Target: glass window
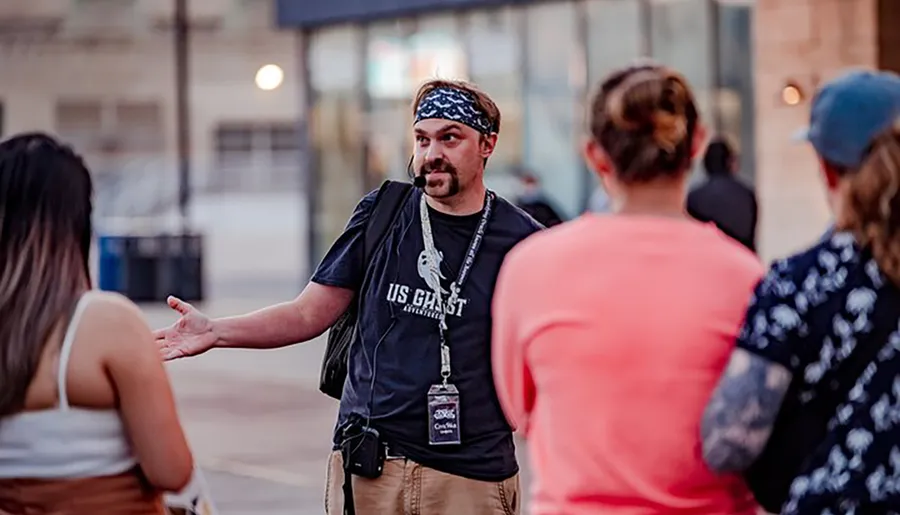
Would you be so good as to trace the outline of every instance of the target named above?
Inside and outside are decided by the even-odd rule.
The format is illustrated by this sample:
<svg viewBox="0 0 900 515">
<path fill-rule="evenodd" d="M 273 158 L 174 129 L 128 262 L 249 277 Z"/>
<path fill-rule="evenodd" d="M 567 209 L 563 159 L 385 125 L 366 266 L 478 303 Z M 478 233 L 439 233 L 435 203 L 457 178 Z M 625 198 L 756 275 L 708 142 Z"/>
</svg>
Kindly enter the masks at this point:
<svg viewBox="0 0 900 515">
<path fill-rule="evenodd" d="M 65 141 L 86 154 L 100 151 L 104 134 L 104 106 L 102 101 L 94 99 L 60 99 L 55 106 L 55 131 Z"/>
<path fill-rule="evenodd" d="M 639 0 L 589 0 L 586 5 L 587 31 L 587 72 L 589 85 L 588 95 L 594 92 L 606 75 L 615 70 L 628 65 L 633 61 L 641 57 L 646 46 L 646 40 L 649 36 L 645 33 L 643 21 L 643 11 Z M 595 173 L 589 172 L 585 190 L 591 193 L 600 186 L 599 180 Z M 586 117 L 589 106 L 586 101 L 583 109 Z"/>
<path fill-rule="evenodd" d="M 120 101 L 115 106 L 115 115 L 116 131 L 126 152 L 146 154 L 153 153 L 160 153 L 164 151 L 164 132 L 162 118 L 162 108 L 158 102 Z"/>
<path fill-rule="evenodd" d="M 711 10 L 711 3 L 707 0 L 653 0 L 651 7 L 651 42 L 652 56 L 659 61 L 676 69 L 688 79 L 695 90 L 709 92 L 714 77 L 712 49 L 713 39 L 713 18 Z"/>
<path fill-rule="evenodd" d="M 519 182 L 510 172 L 523 161 L 523 146 L 524 124 L 522 99 L 523 91 L 522 54 L 522 41 L 520 35 L 523 11 L 511 8 L 472 11 L 467 15 L 465 25 L 467 29 L 465 35 L 471 79 L 493 98 L 501 113 L 501 125 L 497 148 L 486 166 L 486 181 L 490 187 L 502 195 L 513 199 Z"/>
<path fill-rule="evenodd" d="M 319 259 L 341 231 L 364 190 L 364 143 L 362 94 L 363 76 L 363 35 L 357 26 L 344 25 L 318 30 L 311 35 L 308 53 L 313 100 L 309 126 L 314 154 L 313 163 L 315 205 L 317 210 L 313 215 L 315 235 L 311 252 L 315 260 Z"/>
<path fill-rule="evenodd" d="M 215 129 L 216 173 L 211 176 L 210 188 L 217 191 L 281 191 L 297 187 L 299 177 L 295 166 L 300 158 L 300 142 L 296 123 L 277 122 L 275 123 L 222 123 Z"/>
<path fill-rule="evenodd" d="M 563 212 L 571 216 L 581 211 L 586 201 L 587 172 L 579 156 L 580 122 L 583 118 L 584 52 L 578 38 L 575 4 L 570 2 L 535 4 L 526 8 L 526 46 L 524 160 L 527 167 L 541 179 L 543 188 L 552 202 Z"/>
<path fill-rule="evenodd" d="M 137 100 L 61 99 L 55 106 L 55 118 L 56 132 L 65 140 L 86 154 L 105 153 L 131 157 L 162 152 L 164 147 L 163 132 L 162 108 L 158 102 Z"/>
<path fill-rule="evenodd" d="M 137 0 L 76 0 L 73 4 L 70 13 L 68 24 L 73 32 L 77 32 L 83 35 L 89 34 L 94 35 L 106 35 L 113 32 L 133 34 L 137 26 Z"/>
<path fill-rule="evenodd" d="M 703 121 L 712 132 L 717 131 L 714 107 L 715 81 L 715 65 L 713 52 L 714 36 L 714 21 L 713 4 L 707 0 L 651 0 L 651 42 L 652 56 L 657 60 L 673 68 L 686 77 L 694 92 Z M 702 160 L 698 159 L 695 163 L 695 172 L 700 169 Z M 694 181 L 700 176 L 695 173 Z"/>
<path fill-rule="evenodd" d="M 410 55 L 410 76 L 413 89 L 426 80 L 436 77 L 459 79 L 467 79 L 467 62 L 466 49 L 459 36 L 456 15 L 440 15 L 424 17 L 418 20 L 416 30 L 408 39 L 408 44 Z"/>
<path fill-rule="evenodd" d="M 472 11 L 466 17 L 466 38 L 471 77 L 474 82 L 481 84 L 489 84 L 495 88 L 510 91 L 519 91 L 521 84 L 522 43 L 519 32 L 521 22 L 522 10 L 510 8 L 499 8 L 497 9 Z"/>
<path fill-rule="evenodd" d="M 369 144 L 367 159 L 367 170 L 371 184 L 376 184 L 386 178 L 403 179 L 407 177 L 407 168 L 412 151 L 413 138 L 411 129 L 413 118 L 411 103 L 416 90 L 426 80 L 437 77 L 459 79 L 467 79 L 465 49 L 459 36 L 457 18 L 454 14 L 441 14 L 417 19 L 395 20 L 375 23 L 370 26 L 367 46 L 369 54 L 367 70 L 367 82 L 370 107 L 368 121 L 367 140 Z"/>
<path fill-rule="evenodd" d="M 400 179 L 406 177 L 406 170 L 412 148 L 412 138 L 410 128 L 412 121 L 411 106 L 412 95 L 418 81 L 413 79 L 410 38 L 414 33 L 413 20 L 405 19 L 373 23 L 368 27 L 366 81 L 369 107 L 365 135 L 368 145 L 366 173 L 372 186 L 387 178 Z"/>
<path fill-rule="evenodd" d="M 753 70 L 752 21 L 752 3 L 728 2 L 718 3 L 718 87 L 715 100 L 720 133 L 728 137 L 740 156 L 740 175 L 749 182 L 753 182 L 755 178 L 755 108 Z"/>
<path fill-rule="evenodd" d="M 249 156 L 253 150 L 253 136 L 254 132 L 252 127 L 240 126 L 232 126 L 225 124 L 218 126 L 216 132 L 216 152 L 220 159 L 225 160 L 229 160 L 232 156 L 236 157 L 241 156 Z"/>
<path fill-rule="evenodd" d="M 407 46 L 407 37 L 411 31 L 409 20 L 391 20 L 370 24 L 367 29 L 366 53 L 366 92 L 373 103 L 385 100 L 407 99 L 411 94 L 412 85 L 410 79 L 410 58 Z"/>
<path fill-rule="evenodd" d="M 591 87 L 595 87 L 607 74 L 614 70 L 626 66 L 643 55 L 644 39 L 641 7 L 638 0 L 589 0 L 587 4 L 587 36 L 588 76 Z"/>
</svg>

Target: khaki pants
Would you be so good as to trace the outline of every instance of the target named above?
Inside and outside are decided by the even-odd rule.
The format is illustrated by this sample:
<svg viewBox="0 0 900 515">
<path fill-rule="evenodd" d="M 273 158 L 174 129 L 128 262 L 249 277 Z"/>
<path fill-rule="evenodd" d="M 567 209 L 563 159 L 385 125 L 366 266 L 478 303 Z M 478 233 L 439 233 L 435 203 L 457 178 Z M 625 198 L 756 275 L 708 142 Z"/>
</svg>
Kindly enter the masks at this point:
<svg viewBox="0 0 900 515">
<path fill-rule="evenodd" d="M 436 471 L 406 459 L 389 459 L 385 463 L 382 475 L 374 480 L 353 476 L 352 481 L 356 515 L 518 515 L 520 511 L 519 475 L 500 482 L 492 482 L 473 480 Z M 330 457 L 327 472 L 325 500 L 326 515 L 343 515 L 343 486 L 344 476 L 341 453 L 335 450 Z"/>
</svg>

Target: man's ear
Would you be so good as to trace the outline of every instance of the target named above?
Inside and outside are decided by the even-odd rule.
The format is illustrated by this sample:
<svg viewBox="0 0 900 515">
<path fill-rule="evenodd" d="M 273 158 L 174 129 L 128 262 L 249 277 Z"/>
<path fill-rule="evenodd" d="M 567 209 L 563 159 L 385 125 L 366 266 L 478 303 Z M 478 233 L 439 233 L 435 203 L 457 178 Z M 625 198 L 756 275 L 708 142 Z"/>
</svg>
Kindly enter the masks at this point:
<svg viewBox="0 0 900 515">
<path fill-rule="evenodd" d="M 498 139 L 498 133 L 489 133 L 491 134 L 481 136 L 481 157 L 484 159 L 488 159 L 492 154 L 496 146 Z"/>
</svg>

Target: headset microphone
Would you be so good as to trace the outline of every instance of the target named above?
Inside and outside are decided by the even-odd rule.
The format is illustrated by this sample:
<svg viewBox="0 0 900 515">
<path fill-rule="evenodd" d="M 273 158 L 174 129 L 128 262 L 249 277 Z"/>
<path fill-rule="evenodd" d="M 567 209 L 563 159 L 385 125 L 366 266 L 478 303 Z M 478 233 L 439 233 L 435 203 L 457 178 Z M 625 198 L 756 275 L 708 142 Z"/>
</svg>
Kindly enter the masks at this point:
<svg viewBox="0 0 900 515">
<path fill-rule="evenodd" d="M 413 180 L 413 185 L 418 188 L 422 189 L 426 186 L 427 182 L 426 178 L 422 175 L 416 175 Z"/>
</svg>

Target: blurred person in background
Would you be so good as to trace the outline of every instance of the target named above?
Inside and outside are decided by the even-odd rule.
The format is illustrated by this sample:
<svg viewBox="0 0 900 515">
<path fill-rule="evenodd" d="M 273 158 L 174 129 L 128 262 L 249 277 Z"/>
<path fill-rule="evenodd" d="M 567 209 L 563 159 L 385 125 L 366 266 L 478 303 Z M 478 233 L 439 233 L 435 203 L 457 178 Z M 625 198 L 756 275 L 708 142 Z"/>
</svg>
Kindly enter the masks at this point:
<svg viewBox="0 0 900 515">
<path fill-rule="evenodd" d="M 179 491 L 189 483 L 193 469 L 192 457 L 178 419 L 170 385 L 150 331 L 136 306 L 119 295 L 91 291 L 88 263 L 92 234 L 92 180 L 80 157 L 69 148 L 42 134 L 22 134 L 0 143 L 0 379 L 0 513 L 33 513 L 163 515 L 161 491 Z"/>
<path fill-rule="evenodd" d="M 541 186 L 539 178 L 533 173 L 524 169 L 520 169 L 516 174 L 520 179 L 522 190 L 517 200 L 517 206 L 545 227 L 551 227 L 563 223 L 562 219 L 552 205 L 549 199 Z"/>
<path fill-rule="evenodd" d="M 526 435 L 533 467 L 532 512 L 538 515 L 616 513 L 754 514 L 757 506 L 738 475 L 717 476 L 707 468 L 699 452 L 700 418 L 733 345 L 750 293 L 764 270 L 755 256 L 711 226 L 694 221 L 685 212 L 686 186 L 692 163 L 705 138 L 693 93 L 683 77 L 667 67 L 647 63 L 616 71 L 605 79 L 590 103 L 590 136 L 583 151 L 586 160 L 615 200 L 616 211 L 609 215 L 590 214 L 527 239 L 509 254 L 498 279 L 494 305 L 494 366 L 498 395 L 512 424 Z"/>
<path fill-rule="evenodd" d="M 329 330 L 359 294 L 359 335 L 352 346 L 327 473 L 326 513 L 343 514 L 348 504 L 342 491 L 349 465 L 376 460 L 383 468 L 374 479 L 352 474 L 352 507 L 358 515 L 426 514 L 431 515 L 504 515 L 520 512 L 518 467 L 512 433 L 499 404 L 492 379 L 490 307 L 497 273 L 509 249 L 542 227 L 519 209 L 484 186 L 484 168 L 497 143 L 501 117 L 495 102 L 471 83 L 436 79 L 422 85 L 413 102 L 414 171 L 419 185 L 400 206 L 399 215 L 369 264 L 364 262 L 366 225 L 376 201 L 377 191 L 363 197 L 344 230 L 323 259 L 305 290 L 295 300 L 241 316 L 213 320 L 177 298 L 168 301 L 182 316 L 173 326 L 156 332 L 161 351 L 167 359 L 195 356 L 214 348 L 276 348 L 310 340 Z M 458 389 L 457 400 L 433 411 L 429 409 L 430 392 L 446 383 Z M 345 462 L 339 449 L 345 440 L 360 457 Z M 359 426 L 368 439 L 346 440 L 342 435 Z M 377 456 L 375 460 L 354 441 L 365 441 Z M 460 422 L 448 430 L 447 419 Z"/>
<path fill-rule="evenodd" d="M 752 251 L 756 251 L 756 235 L 758 208 L 754 191 L 738 178 L 739 164 L 738 158 L 731 145 L 725 138 L 717 138 L 712 141 L 707 148 L 703 161 L 707 176 L 705 181 L 690 192 L 687 198 L 687 212 L 699 221 L 714 223 L 722 232 L 733 238 Z"/>
<path fill-rule="evenodd" d="M 799 465 L 780 512 L 785 514 L 900 513 L 900 428 L 897 408 L 900 403 L 900 334 L 897 329 L 900 316 L 900 127 L 900 76 L 886 72 L 853 71 L 823 85 L 812 100 L 810 125 L 804 135 L 816 152 L 836 225 L 818 242 L 798 254 L 774 262 L 755 292 L 730 362 L 705 413 L 703 424 L 703 455 L 711 468 L 721 473 L 747 472 L 771 442 L 783 449 L 793 444 L 792 434 L 781 433 L 780 414 L 795 417 L 798 411 L 815 409 L 822 427 L 808 427 L 808 438 L 822 430 Z M 773 467 L 794 465 L 779 461 L 779 452 L 772 462 Z M 859 374 L 846 375 L 856 362 Z M 833 399 L 837 390 L 848 392 Z"/>
</svg>

